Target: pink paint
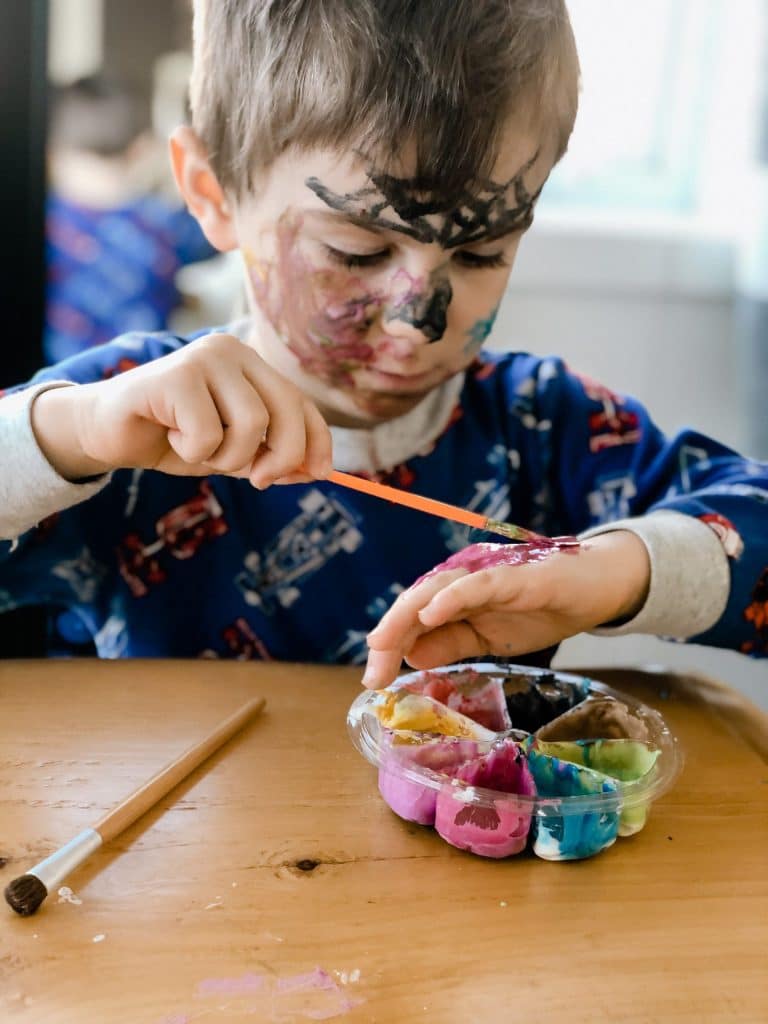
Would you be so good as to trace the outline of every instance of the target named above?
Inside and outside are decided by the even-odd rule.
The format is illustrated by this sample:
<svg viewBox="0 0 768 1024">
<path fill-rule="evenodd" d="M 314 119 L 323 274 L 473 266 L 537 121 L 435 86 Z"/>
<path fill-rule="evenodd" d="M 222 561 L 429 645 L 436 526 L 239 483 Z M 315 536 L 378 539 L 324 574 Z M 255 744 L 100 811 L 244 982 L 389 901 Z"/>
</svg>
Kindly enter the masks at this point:
<svg viewBox="0 0 768 1024">
<path fill-rule="evenodd" d="M 420 780 L 418 776 L 419 768 L 451 778 L 459 767 L 478 755 L 479 747 L 477 742 L 472 740 L 458 740 L 452 737 L 437 737 L 419 744 L 392 744 L 390 732 L 384 730 L 382 740 L 381 760 L 378 776 L 378 785 L 380 794 L 389 807 L 402 818 L 423 825 L 434 826 L 437 800 L 437 789 Z"/>
<path fill-rule="evenodd" d="M 277 980 L 276 991 L 282 994 L 300 991 L 338 989 L 336 981 L 324 970 L 318 966 L 312 971 L 307 973 L 284 977 Z"/>
<path fill-rule="evenodd" d="M 263 990 L 267 981 L 266 976 L 248 972 L 235 978 L 213 978 L 205 979 L 198 984 L 196 994 L 199 997 L 218 995 L 251 994 Z"/>
<path fill-rule="evenodd" d="M 425 695 L 470 718 L 494 732 L 501 732 L 511 727 L 503 691 L 498 679 L 468 669 L 462 672 L 425 672 L 402 688 L 413 692 Z"/>
<path fill-rule="evenodd" d="M 432 577 L 437 573 L 452 569 L 462 568 L 471 573 L 498 566 L 530 564 L 540 562 L 558 552 L 571 554 L 579 552 L 579 546 L 574 537 L 543 538 L 534 542 L 509 544 L 477 543 L 460 550 L 419 578 L 414 585 Z"/>
<path fill-rule="evenodd" d="M 536 794 L 534 781 L 521 748 L 511 740 L 504 740 L 493 747 L 489 753 L 464 764 L 455 772 L 455 778 L 465 783 L 470 787 L 445 786 L 439 792 L 436 805 L 435 828 L 442 837 L 452 845 L 487 857 L 502 858 L 518 853 L 525 847 L 532 817 L 529 804 L 516 800 L 514 794 L 529 798 Z M 471 786 L 495 791 L 499 795 L 491 799 L 477 800 Z"/>
<path fill-rule="evenodd" d="M 317 965 L 312 971 L 275 978 L 270 975 L 249 973 L 236 977 L 208 978 L 198 984 L 196 994 L 198 998 L 211 997 L 252 995 L 256 993 L 270 998 L 287 997 L 287 1006 L 296 1002 L 290 998 L 298 995 L 300 1003 L 317 1002 L 325 1005 L 303 1007 L 295 1006 L 294 1014 L 311 1020 L 328 1020 L 347 1014 L 364 1000 L 351 998 L 344 993 L 339 984 L 329 973 Z M 189 1018 L 183 1015 L 178 1018 L 167 1018 L 157 1024 L 188 1024 Z M 254 1003 L 249 1012 L 258 1011 L 262 1005 Z"/>
<path fill-rule="evenodd" d="M 418 298 L 426 283 L 401 269 L 392 275 L 387 290 L 371 289 L 366 282 L 346 269 L 314 268 L 302 253 L 298 241 L 302 219 L 283 217 L 276 227 L 276 261 L 268 264 L 246 257 L 255 299 L 263 313 L 306 372 L 334 386 L 351 386 L 355 370 L 371 366 L 380 354 L 390 355 L 399 360 L 407 359 L 413 352 L 413 344 L 382 337 L 373 345 L 368 337 L 371 326 L 382 318 L 382 312 L 391 317 Z"/>
</svg>

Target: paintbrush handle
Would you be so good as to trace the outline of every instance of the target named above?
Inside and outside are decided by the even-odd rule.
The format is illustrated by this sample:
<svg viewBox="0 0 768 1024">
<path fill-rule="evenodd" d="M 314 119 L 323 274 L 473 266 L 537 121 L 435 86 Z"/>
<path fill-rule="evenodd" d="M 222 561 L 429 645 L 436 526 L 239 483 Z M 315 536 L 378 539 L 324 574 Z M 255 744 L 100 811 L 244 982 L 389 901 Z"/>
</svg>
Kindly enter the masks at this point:
<svg viewBox="0 0 768 1024">
<path fill-rule="evenodd" d="M 237 732 L 250 719 L 262 710 L 264 703 L 263 698 L 255 698 L 247 703 L 223 722 L 204 739 L 183 753 L 98 821 L 92 828 L 101 836 L 103 842 L 107 842 L 120 833 L 153 806 L 200 764 Z"/>
<path fill-rule="evenodd" d="M 547 541 L 547 538 L 525 528 L 491 519 L 481 514 L 444 502 L 405 491 L 339 471 L 332 471 L 327 478 L 330 482 L 385 500 L 442 518 L 519 541 Z"/>
<path fill-rule="evenodd" d="M 398 504 L 456 522 L 482 529 L 487 521 L 486 516 L 437 500 L 428 498 L 339 471 L 332 471 L 327 478 L 330 482 Z"/>
</svg>

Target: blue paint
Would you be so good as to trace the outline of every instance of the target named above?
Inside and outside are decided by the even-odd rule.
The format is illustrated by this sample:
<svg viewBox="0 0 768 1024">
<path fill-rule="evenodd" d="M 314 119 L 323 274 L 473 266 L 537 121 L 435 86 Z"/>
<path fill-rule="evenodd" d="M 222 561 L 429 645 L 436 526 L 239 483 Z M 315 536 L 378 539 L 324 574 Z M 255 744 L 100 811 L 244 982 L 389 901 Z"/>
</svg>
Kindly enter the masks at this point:
<svg viewBox="0 0 768 1024">
<path fill-rule="evenodd" d="M 498 304 L 491 312 L 487 318 L 482 318 L 476 321 L 472 327 L 467 333 L 467 341 L 464 347 L 464 352 L 467 353 L 478 351 L 482 346 L 490 334 L 496 319 L 499 308 Z"/>
</svg>

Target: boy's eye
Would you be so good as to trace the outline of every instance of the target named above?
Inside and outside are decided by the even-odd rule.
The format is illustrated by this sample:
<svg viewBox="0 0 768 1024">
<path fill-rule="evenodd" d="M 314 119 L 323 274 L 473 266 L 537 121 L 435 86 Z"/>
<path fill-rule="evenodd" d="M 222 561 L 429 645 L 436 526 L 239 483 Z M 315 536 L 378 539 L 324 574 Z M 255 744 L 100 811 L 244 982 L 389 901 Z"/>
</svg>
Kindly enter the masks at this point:
<svg viewBox="0 0 768 1024">
<path fill-rule="evenodd" d="M 459 251 L 454 254 L 454 260 L 464 266 L 479 269 L 504 267 L 508 265 L 503 252 L 485 255 L 479 254 L 464 250 L 466 251 Z"/>
<path fill-rule="evenodd" d="M 332 260 L 348 268 L 364 268 L 378 265 L 388 258 L 389 254 L 389 250 L 383 250 L 378 252 L 367 254 L 359 254 L 346 252 L 327 245 L 325 245 L 326 252 Z"/>
</svg>

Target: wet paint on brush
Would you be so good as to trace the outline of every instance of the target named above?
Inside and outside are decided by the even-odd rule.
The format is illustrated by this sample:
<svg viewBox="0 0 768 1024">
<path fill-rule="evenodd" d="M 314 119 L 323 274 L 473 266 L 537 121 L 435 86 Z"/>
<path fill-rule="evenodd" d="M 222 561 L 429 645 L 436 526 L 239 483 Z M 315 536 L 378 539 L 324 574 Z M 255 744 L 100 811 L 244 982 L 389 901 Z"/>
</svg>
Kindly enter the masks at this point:
<svg viewBox="0 0 768 1024">
<path fill-rule="evenodd" d="M 509 181 L 498 183 L 489 179 L 477 183 L 474 190 L 465 189 L 459 198 L 448 203 L 434 194 L 434 183 L 417 177 L 399 178 L 369 166 L 367 176 L 370 184 L 349 193 L 337 194 L 314 176 L 306 180 L 306 184 L 328 207 L 343 213 L 360 225 L 398 232 L 425 244 L 437 244 L 445 249 L 487 241 L 529 227 L 533 219 L 533 208 L 543 185 L 534 193 L 529 193 L 523 178 L 539 157 L 538 150 Z"/>
<path fill-rule="evenodd" d="M 504 565 L 521 565 L 539 562 L 559 552 L 573 554 L 579 551 L 579 545 L 573 537 L 544 538 L 532 543 L 503 544 L 483 543 L 474 544 L 457 552 L 422 576 L 412 585 L 415 586 L 441 572 L 453 569 L 462 568 L 471 573 Z"/>
</svg>

